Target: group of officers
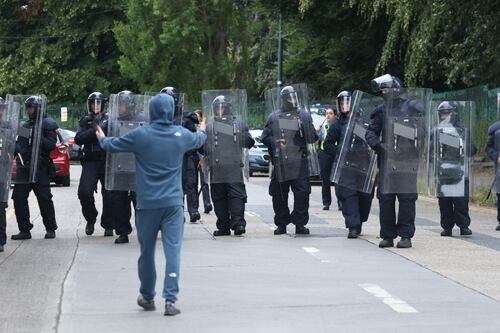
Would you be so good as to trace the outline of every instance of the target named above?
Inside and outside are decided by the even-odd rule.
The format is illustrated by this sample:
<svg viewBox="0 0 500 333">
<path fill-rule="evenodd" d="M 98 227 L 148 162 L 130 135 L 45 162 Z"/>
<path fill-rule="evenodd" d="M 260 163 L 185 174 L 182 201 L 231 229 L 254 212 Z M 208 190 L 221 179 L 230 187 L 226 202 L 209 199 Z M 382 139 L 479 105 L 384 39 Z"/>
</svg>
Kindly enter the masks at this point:
<svg viewBox="0 0 500 333">
<path fill-rule="evenodd" d="M 327 110 L 326 118 L 320 128 L 315 128 L 307 106 L 307 87 L 303 84 L 291 85 L 266 91 L 266 103 L 271 111 L 260 139 L 267 147 L 272 169 L 269 191 L 274 211 L 275 235 L 286 234 L 289 223 L 295 225 L 295 234 L 308 234 L 310 177 L 320 174 L 322 179 L 323 210 L 329 210 L 331 203 L 330 186 L 334 184 L 339 207 L 344 217 L 349 238 L 357 238 L 362 232 L 362 223 L 367 221 L 376 188 L 380 209 L 380 247 L 392 247 L 396 238 L 400 237 L 396 247 L 410 248 L 415 231 L 416 200 L 422 188 L 438 197 L 441 216 L 442 236 L 452 236 L 453 227 L 458 226 L 462 236 L 472 235 L 468 208 L 470 160 L 477 150 L 472 141 L 471 112 L 466 103 L 453 101 L 432 101 L 432 90 L 422 88 L 405 88 L 400 78 L 387 74 L 372 80 L 373 93 L 342 91 L 337 98 L 337 108 Z M 212 210 L 211 197 L 217 220 L 214 236 L 242 235 L 247 231 L 244 213 L 247 197 L 245 185 L 249 173 L 248 150 L 255 144 L 247 125 L 245 90 L 208 90 L 202 92 L 203 109 L 193 113 L 186 111 L 184 94 L 173 87 L 166 87 L 159 92 L 173 96 L 175 104 L 174 124 L 196 132 L 200 119 L 206 119 L 207 142 L 203 148 L 185 153 L 183 164 L 182 183 L 191 223 L 199 220 L 198 203 L 198 181 L 200 176 L 206 214 Z M 82 170 L 78 194 L 86 224 L 85 233 L 92 236 L 98 216 L 94 196 L 100 181 L 103 204 L 100 222 L 106 236 L 118 235 L 114 243 L 128 243 L 132 227 L 130 221 L 135 203 L 135 160 L 132 154 L 103 152 L 95 133 L 98 125 L 109 136 L 121 136 L 148 122 L 147 104 L 153 94 L 136 95 L 129 91 L 122 91 L 108 99 L 100 92 L 91 93 L 87 98 L 88 115 L 80 120 L 74 142 L 82 147 Z M 0 252 L 5 244 L 5 213 L 11 178 L 14 184 L 12 196 L 19 233 L 11 236 L 13 240 L 30 239 L 33 226 L 30 222 L 28 194 L 33 190 L 37 198 L 46 232 L 45 239 L 54 238 L 57 227 L 49 180 L 54 167 L 49 155 L 56 145 L 58 124 L 44 113 L 46 102 L 43 96 L 9 96 L 0 103 L 1 120 L 0 191 Z M 500 121 L 489 127 L 487 153 L 497 166 L 500 159 Z M 290 213 L 288 198 L 291 189 L 293 196 L 293 208 Z M 15 159 L 15 173 L 10 174 Z M 396 213 L 396 198 L 400 204 Z"/>
</svg>

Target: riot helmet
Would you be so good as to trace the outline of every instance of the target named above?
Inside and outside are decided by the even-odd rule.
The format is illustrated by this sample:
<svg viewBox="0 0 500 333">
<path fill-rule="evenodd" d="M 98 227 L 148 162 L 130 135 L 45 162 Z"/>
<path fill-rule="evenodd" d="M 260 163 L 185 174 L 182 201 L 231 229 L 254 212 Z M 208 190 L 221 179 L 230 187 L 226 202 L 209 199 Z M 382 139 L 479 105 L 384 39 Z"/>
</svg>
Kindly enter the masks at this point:
<svg viewBox="0 0 500 333">
<path fill-rule="evenodd" d="M 379 77 L 375 78 L 371 81 L 371 87 L 374 92 L 379 93 L 385 98 L 391 92 L 390 97 L 396 98 L 400 96 L 402 91 L 401 90 L 403 87 L 403 81 L 399 78 L 390 74 L 386 74 Z"/>
<path fill-rule="evenodd" d="M 337 99 L 337 108 L 341 115 L 344 114 L 344 115 L 348 113 L 351 109 L 352 92 L 348 91 L 342 91 L 338 94 Z"/>
<path fill-rule="evenodd" d="M 101 114 L 105 112 L 105 105 L 107 100 L 106 98 L 102 93 L 98 92 L 93 92 L 88 96 L 87 101 L 87 109 L 88 113 L 96 115 Z"/>
<path fill-rule="evenodd" d="M 439 104 L 439 105 L 437 109 L 439 115 L 440 121 L 448 121 L 453 124 L 457 122 L 458 120 L 458 106 L 456 102 L 450 101 L 444 101 Z"/>
<path fill-rule="evenodd" d="M 297 93 L 293 86 L 286 86 L 280 91 L 280 95 L 282 100 L 283 106 L 283 110 L 286 111 L 296 110 L 297 109 L 299 104 L 298 97 Z"/>
<path fill-rule="evenodd" d="M 230 115 L 231 113 L 231 108 L 232 106 L 230 98 L 228 96 L 220 95 L 214 99 L 212 103 L 212 107 L 214 114 L 215 117 L 221 117 L 225 115 Z"/>
<path fill-rule="evenodd" d="M 122 119 L 126 119 L 131 117 L 135 108 L 135 99 L 132 92 L 127 90 L 123 90 L 125 91 L 121 91 L 117 94 L 118 102 L 118 106 L 119 118 Z"/>
<path fill-rule="evenodd" d="M 41 97 L 39 96 L 29 96 L 25 101 L 25 109 L 27 114 L 30 119 L 36 119 L 38 112 L 40 112 L 41 107 L 43 102 Z"/>
<path fill-rule="evenodd" d="M 165 93 L 173 97 L 175 105 L 177 106 L 178 103 L 180 98 L 180 94 L 178 90 L 174 87 L 168 86 L 161 89 L 160 93 Z"/>
</svg>

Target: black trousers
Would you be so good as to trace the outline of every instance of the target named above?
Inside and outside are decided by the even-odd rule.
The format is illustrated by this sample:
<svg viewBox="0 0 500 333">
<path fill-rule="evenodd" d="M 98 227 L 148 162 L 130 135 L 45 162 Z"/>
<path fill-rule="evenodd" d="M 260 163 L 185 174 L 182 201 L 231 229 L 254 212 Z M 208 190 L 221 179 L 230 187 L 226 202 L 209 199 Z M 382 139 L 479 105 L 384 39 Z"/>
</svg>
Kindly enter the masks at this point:
<svg viewBox="0 0 500 333">
<path fill-rule="evenodd" d="M 121 191 L 109 191 L 110 199 L 111 204 L 110 204 L 113 215 L 113 227 L 112 227 L 117 235 L 129 235 L 132 231 L 132 227 L 130 222 L 132 210 L 131 209 L 131 204 L 134 204 L 135 208 L 135 192 Z"/>
<path fill-rule="evenodd" d="M 290 223 L 294 224 L 297 227 L 305 226 L 308 222 L 309 218 L 308 210 L 309 206 L 309 200 L 311 189 L 308 177 L 291 180 L 283 182 L 278 182 L 274 173 L 273 173 L 269 187 L 269 193 L 272 197 L 273 208 L 275 213 L 274 222 L 276 226 L 286 226 Z M 292 213 L 290 213 L 288 205 L 288 198 L 290 187 L 294 196 L 294 204 Z"/>
<path fill-rule="evenodd" d="M 318 154 L 318 158 L 320 167 L 320 173 L 322 181 L 322 200 L 323 206 L 330 206 L 332 201 L 331 190 L 331 183 L 330 178 L 332 170 L 334 159 L 332 156 L 321 150 L 320 150 Z"/>
<path fill-rule="evenodd" d="M 345 221 L 346 228 L 355 228 L 361 226 L 362 223 L 367 221 L 369 216 L 373 198 L 373 193 L 365 193 L 356 191 L 342 186 L 336 185 L 336 193 L 342 203 L 342 213 L 344 217 Z"/>
<path fill-rule="evenodd" d="M 97 185 L 99 181 L 101 184 L 102 205 L 101 226 L 105 229 L 113 229 L 112 203 L 111 199 L 110 192 L 105 189 L 105 161 L 103 158 L 102 160 L 86 161 L 82 163 L 82 171 L 78 191 L 78 197 L 80 201 L 82 209 L 82 213 L 85 219 L 89 223 L 95 223 L 97 218 L 98 214 L 95 204 L 94 192 L 97 192 Z"/>
<path fill-rule="evenodd" d="M 6 213 L 7 203 L 5 202 L 0 202 L 0 245 L 5 245 L 6 243 L 7 236 L 6 235 Z"/>
<path fill-rule="evenodd" d="M 209 184 L 206 182 L 205 178 L 205 174 L 201 170 L 197 169 L 197 173 L 199 174 L 200 185 L 203 198 L 204 207 L 211 205 L 210 190 Z"/>
<path fill-rule="evenodd" d="M 190 216 L 198 211 L 199 206 L 197 192 L 197 176 L 196 172 L 197 164 L 197 158 L 192 154 L 185 154 L 183 159 L 182 180 L 182 184 L 184 195 L 186 196 L 188 212 L 189 212 Z"/>
<path fill-rule="evenodd" d="M 441 227 L 444 229 L 452 229 L 456 225 L 460 228 L 465 228 L 470 226 L 471 220 L 469 214 L 469 197 L 439 197 L 438 199 L 440 210 L 440 217 Z"/>
<path fill-rule="evenodd" d="M 32 189 L 37 199 L 44 226 L 47 231 L 53 231 L 57 230 L 57 225 L 55 217 L 55 211 L 51 191 L 49 177 L 49 172 L 47 166 L 41 166 L 38 171 L 38 179 L 36 183 L 22 184 L 15 184 L 12 196 L 15 213 L 19 229 L 22 232 L 28 232 L 33 228 L 33 224 L 30 223 L 30 216 L 28 200 L 29 195 Z"/>
<path fill-rule="evenodd" d="M 414 236 L 415 230 L 416 201 L 419 195 L 415 193 L 399 193 L 383 194 L 378 191 L 377 196 L 379 200 L 380 214 L 379 213 L 381 231 L 380 229 L 380 237 L 393 239 L 397 237 L 411 238 Z M 399 204 L 399 211 L 396 218 L 395 203 L 397 197 Z"/>
<path fill-rule="evenodd" d="M 214 211 L 217 217 L 216 225 L 218 229 L 234 229 L 238 226 L 246 226 L 246 222 L 244 218 L 245 206 L 247 199 L 247 195 L 245 185 L 244 183 L 213 183 L 210 187 L 214 207 Z"/>
</svg>

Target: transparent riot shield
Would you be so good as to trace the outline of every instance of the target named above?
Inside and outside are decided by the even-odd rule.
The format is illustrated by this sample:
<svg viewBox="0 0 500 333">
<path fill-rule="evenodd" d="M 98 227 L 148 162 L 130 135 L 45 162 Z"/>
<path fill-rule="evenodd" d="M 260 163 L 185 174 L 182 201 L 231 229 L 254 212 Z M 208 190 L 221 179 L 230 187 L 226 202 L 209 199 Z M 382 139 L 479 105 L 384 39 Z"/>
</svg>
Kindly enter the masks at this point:
<svg viewBox="0 0 500 333">
<path fill-rule="evenodd" d="M 0 103 L 0 198 L 1 202 L 7 202 L 8 198 L 11 181 L 11 175 L 13 167 L 13 162 L 17 132 L 19 121 L 19 112 L 20 106 L 18 103 L 10 101 L 11 102 Z"/>
<path fill-rule="evenodd" d="M 497 159 L 497 161 L 494 161 L 495 171 L 495 177 L 493 181 L 493 184 L 491 188 L 495 193 L 500 193 L 500 164 Z M 494 140 L 495 149 L 500 152 L 500 131 L 497 131 L 493 134 L 495 135 Z"/>
<path fill-rule="evenodd" d="M 429 169 L 428 144 L 430 131 L 430 106 L 432 95 L 432 90 L 423 88 L 391 88 L 385 97 L 385 120 L 383 138 L 383 152 L 381 160 L 380 173 L 380 193 L 417 193 L 421 191 L 427 191 L 426 182 Z"/>
<path fill-rule="evenodd" d="M 376 171 L 376 153 L 370 148 L 365 139 L 365 134 L 370 122 L 370 116 L 372 111 L 377 107 L 383 105 L 384 101 L 381 97 L 371 95 L 361 91 L 355 91 L 353 95 L 354 100 L 346 132 L 341 144 L 341 148 L 332 171 L 331 179 L 335 184 L 357 191 L 367 193 L 371 193 L 373 189 Z"/>
<path fill-rule="evenodd" d="M 474 101 L 433 100 L 431 111 L 432 127 L 430 139 L 430 157 L 432 161 L 430 176 L 434 178 L 429 182 L 430 186 L 430 193 L 438 197 L 461 197 L 469 195 L 470 177 L 470 164 L 472 155 L 475 149 L 472 139 L 472 132 L 474 121 L 475 108 Z"/>
<path fill-rule="evenodd" d="M 247 99 L 245 90 L 208 90 L 202 92 L 202 103 L 204 114 L 206 118 L 206 126 L 207 140 L 205 146 L 205 162 L 207 179 L 211 183 L 240 183 L 249 178 L 249 165 L 247 147 L 250 135 L 248 130 L 247 121 Z"/>
<path fill-rule="evenodd" d="M 109 114 L 108 123 L 108 136 L 113 137 L 119 137 L 123 136 L 137 128 L 143 126 L 149 122 L 149 103 L 152 97 L 151 96 L 130 94 L 118 94 L 110 96 Z M 105 188 L 109 190 L 134 191 L 136 186 L 135 161 L 135 157 L 133 153 L 106 153 L 105 183 Z"/>
<path fill-rule="evenodd" d="M 12 174 L 12 183 L 17 184 L 22 184 L 33 183 L 37 181 L 40 151 L 40 145 L 42 134 L 42 121 L 46 111 L 46 97 L 42 95 L 7 95 L 6 99 L 7 103 L 14 103 L 16 106 L 12 107 L 18 111 L 17 120 L 17 132 L 15 146 L 14 160 Z"/>
<path fill-rule="evenodd" d="M 269 152 L 272 164 L 272 172 L 274 172 L 279 182 L 312 176 L 319 175 L 319 165 L 317 151 L 313 144 L 318 140 L 309 110 L 308 92 L 306 84 L 295 84 L 286 86 L 278 90 L 277 88 L 266 91 L 265 96 L 266 102 L 266 106 L 271 113 L 269 117 L 272 124 L 273 140 L 274 138 L 273 147 Z"/>
</svg>

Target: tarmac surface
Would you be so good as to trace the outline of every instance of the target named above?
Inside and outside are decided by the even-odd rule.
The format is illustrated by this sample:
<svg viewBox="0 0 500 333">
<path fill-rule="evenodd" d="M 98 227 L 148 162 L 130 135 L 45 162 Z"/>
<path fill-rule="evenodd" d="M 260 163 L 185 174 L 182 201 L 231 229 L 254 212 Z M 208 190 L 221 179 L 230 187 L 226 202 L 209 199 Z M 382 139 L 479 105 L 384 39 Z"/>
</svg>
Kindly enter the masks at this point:
<svg viewBox="0 0 500 333">
<path fill-rule="evenodd" d="M 244 236 L 212 237 L 215 224 L 215 213 L 202 214 L 202 220 L 197 223 L 186 222 L 181 265 L 181 291 L 177 305 L 183 313 L 175 317 L 163 317 L 162 289 L 164 265 L 161 243 L 157 243 L 157 311 L 145 312 L 135 304 L 138 293 L 137 261 L 139 250 L 134 230 L 129 244 L 115 245 L 112 237 L 103 237 L 103 229 L 96 225 L 94 236 L 86 236 L 77 193 L 80 166 L 73 165 L 71 187 L 52 187 L 59 227 L 56 240 L 45 240 L 43 226 L 34 195 L 30 199 L 31 215 L 34 222 L 33 239 L 25 241 L 8 241 L 4 253 L 0 253 L 0 332 L 324 332 L 385 332 L 389 331 L 419 332 L 500 332 L 500 232 L 494 231 L 496 223 L 496 210 L 471 207 L 473 236 L 467 238 L 458 236 L 458 230 L 454 230 L 454 238 L 440 238 L 439 212 L 436 199 L 420 198 L 417 204 L 417 230 L 412 249 L 378 249 L 378 201 L 374 200 L 370 218 L 363 228 L 363 237 L 355 240 L 348 240 L 342 216 L 333 203 L 330 211 L 322 211 L 320 187 L 314 186 L 311 193 L 309 236 L 295 236 L 293 226 L 288 226 L 288 235 L 273 236 L 273 210 L 267 190 L 269 178 L 253 176 L 247 186 L 247 232 Z M 18 231 L 10 202 L 8 213 L 8 237 Z"/>
</svg>

